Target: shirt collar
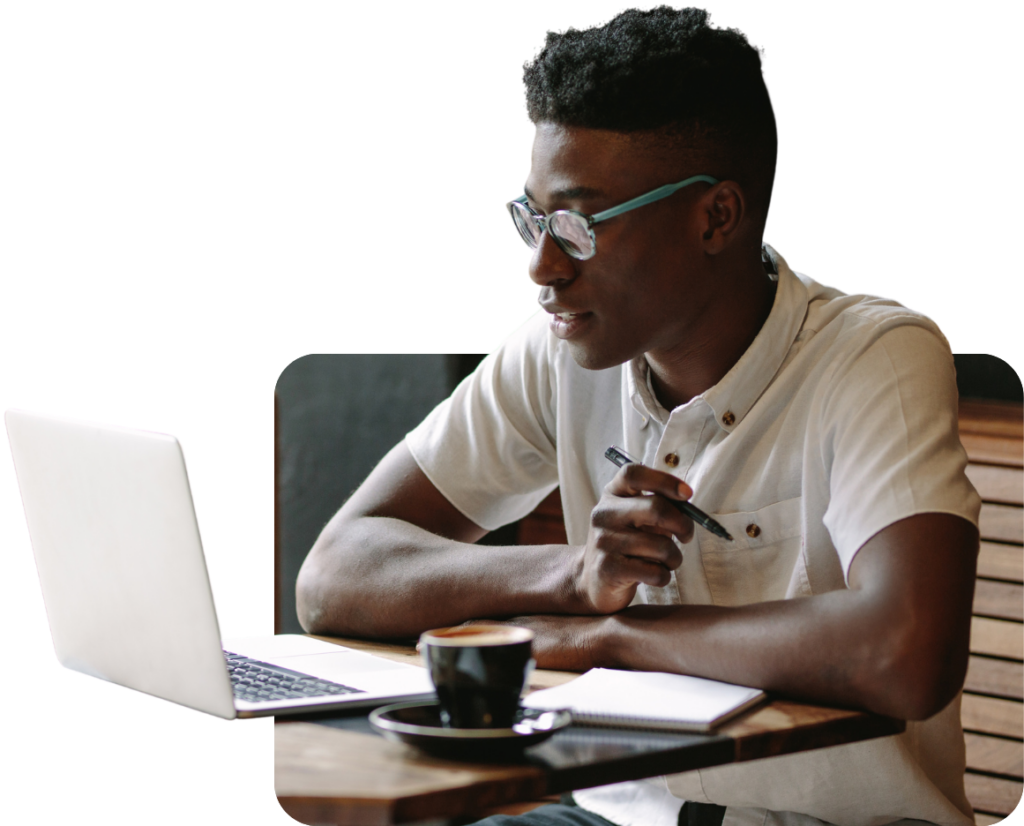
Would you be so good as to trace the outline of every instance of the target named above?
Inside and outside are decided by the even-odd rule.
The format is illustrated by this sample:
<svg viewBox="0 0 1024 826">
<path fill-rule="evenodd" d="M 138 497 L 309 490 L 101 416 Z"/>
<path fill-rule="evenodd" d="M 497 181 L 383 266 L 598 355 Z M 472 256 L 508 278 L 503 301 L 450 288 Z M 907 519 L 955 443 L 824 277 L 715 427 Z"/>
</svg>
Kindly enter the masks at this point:
<svg viewBox="0 0 1024 826">
<path fill-rule="evenodd" d="M 777 255 L 779 275 L 775 299 L 768 318 L 747 350 L 720 381 L 701 396 L 714 412 L 718 425 L 728 431 L 735 429 L 771 382 L 784 361 L 802 327 L 806 314 L 808 295 L 806 286 L 792 271 L 782 257 Z M 670 414 L 657 400 L 650 382 L 649 365 L 642 355 L 628 363 L 627 386 L 632 404 L 646 424 L 649 417 L 666 425 Z"/>
<path fill-rule="evenodd" d="M 647 425 L 651 417 L 663 425 L 667 423 L 670 414 L 658 401 L 654 392 L 650 376 L 649 364 L 642 355 L 626 363 L 627 386 L 632 405 L 642 418 L 642 427 Z"/>
</svg>

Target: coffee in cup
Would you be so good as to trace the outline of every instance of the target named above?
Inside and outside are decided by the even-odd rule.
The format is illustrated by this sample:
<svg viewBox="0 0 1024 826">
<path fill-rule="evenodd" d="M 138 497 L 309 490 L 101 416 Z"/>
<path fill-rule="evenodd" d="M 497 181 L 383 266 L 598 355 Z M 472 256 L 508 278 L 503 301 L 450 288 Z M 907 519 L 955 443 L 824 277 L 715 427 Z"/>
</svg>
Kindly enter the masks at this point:
<svg viewBox="0 0 1024 826">
<path fill-rule="evenodd" d="M 422 633 L 420 640 L 420 649 L 438 696 L 442 725 L 454 728 L 507 728 L 512 726 L 522 693 L 534 663 L 531 648 L 534 632 L 526 628 L 514 626 L 478 624 L 436 629 Z"/>
</svg>

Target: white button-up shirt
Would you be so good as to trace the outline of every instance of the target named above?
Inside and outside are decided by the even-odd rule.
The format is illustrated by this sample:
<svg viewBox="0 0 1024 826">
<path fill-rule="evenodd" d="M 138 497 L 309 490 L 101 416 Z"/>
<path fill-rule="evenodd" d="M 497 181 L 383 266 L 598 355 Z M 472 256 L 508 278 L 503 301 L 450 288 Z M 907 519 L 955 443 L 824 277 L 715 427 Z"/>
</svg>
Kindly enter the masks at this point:
<svg viewBox="0 0 1024 826">
<path fill-rule="evenodd" d="M 569 543 L 586 543 L 591 511 L 617 469 L 602 456 L 609 445 L 619 445 L 646 464 L 683 478 L 695 492 L 692 501 L 724 526 L 735 539 L 729 542 L 699 528 L 683 549 L 683 563 L 665 588 L 639 586 L 636 603 L 737 605 L 818 594 L 846 587 L 850 565 L 859 548 L 878 531 L 908 516 L 928 512 L 952 513 L 976 523 L 981 501 L 964 474 L 966 458 L 957 436 L 957 398 L 953 361 L 944 337 L 930 320 L 891 301 L 863 296 L 848 296 L 794 273 L 780 258 L 778 288 L 771 314 L 748 350 L 717 385 L 670 412 L 655 399 L 644 358 L 601 372 L 577 367 L 565 345 L 550 334 L 544 313 L 524 326 L 406 438 L 409 449 L 429 479 L 467 518 L 490 530 L 525 516 L 556 486 L 560 486 Z M 909 818 L 959 826 L 973 822 L 963 789 L 964 747 L 957 700 L 935 718 L 908 726 L 900 736 L 575 793 L 579 804 L 623 826 L 674 822 L 683 799 L 727 805 L 726 826 L 748 822 L 802 824 L 819 820 L 849 826 L 869 826 Z"/>
</svg>

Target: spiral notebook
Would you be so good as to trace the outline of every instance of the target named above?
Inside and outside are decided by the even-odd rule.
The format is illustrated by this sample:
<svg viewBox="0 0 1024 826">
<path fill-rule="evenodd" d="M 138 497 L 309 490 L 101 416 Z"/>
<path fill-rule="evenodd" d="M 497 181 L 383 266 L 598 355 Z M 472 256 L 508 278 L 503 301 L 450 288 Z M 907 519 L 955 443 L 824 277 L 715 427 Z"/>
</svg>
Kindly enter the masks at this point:
<svg viewBox="0 0 1024 826">
<path fill-rule="evenodd" d="M 595 668 L 566 684 L 532 693 L 522 700 L 525 707 L 545 709 L 571 708 L 576 724 L 691 732 L 705 732 L 763 701 L 767 697 L 762 690 L 691 676 L 657 672 L 643 672 Z"/>
</svg>

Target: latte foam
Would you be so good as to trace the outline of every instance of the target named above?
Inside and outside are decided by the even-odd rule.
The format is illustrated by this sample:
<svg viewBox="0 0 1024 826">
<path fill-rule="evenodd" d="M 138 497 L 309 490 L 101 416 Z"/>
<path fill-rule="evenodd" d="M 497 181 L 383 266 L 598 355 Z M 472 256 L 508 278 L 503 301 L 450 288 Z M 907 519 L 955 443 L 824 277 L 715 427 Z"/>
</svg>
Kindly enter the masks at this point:
<svg viewBox="0 0 1024 826">
<path fill-rule="evenodd" d="M 530 641 L 535 637 L 534 632 L 526 628 L 515 626 L 491 625 L 458 626 L 431 630 L 423 633 L 420 638 L 420 643 L 450 647 L 468 647 L 505 645 L 522 643 Z"/>
</svg>

